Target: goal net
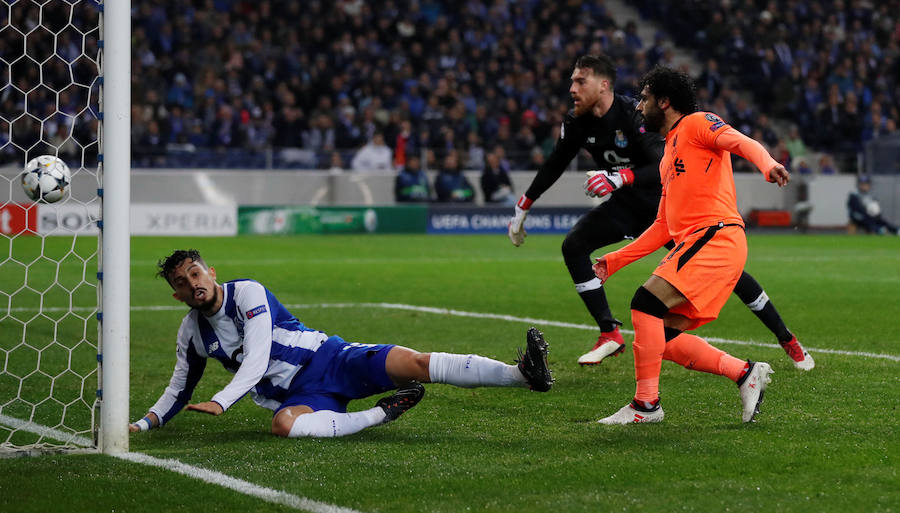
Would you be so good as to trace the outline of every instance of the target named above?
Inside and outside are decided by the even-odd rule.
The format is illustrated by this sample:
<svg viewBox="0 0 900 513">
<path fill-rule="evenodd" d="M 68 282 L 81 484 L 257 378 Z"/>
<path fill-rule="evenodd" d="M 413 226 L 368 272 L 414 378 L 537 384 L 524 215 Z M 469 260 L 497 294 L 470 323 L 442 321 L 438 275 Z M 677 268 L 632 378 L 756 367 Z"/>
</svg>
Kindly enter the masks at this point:
<svg viewBox="0 0 900 513">
<path fill-rule="evenodd" d="M 101 388 L 98 355 L 100 351 L 101 273 L 102 151 L 100 140 L 102 115 L 102 2 L 91 0 L 0 0 L 0 143 L 0 452 L 96 447 Z M 25 194 L 19 177 L 27 161 L 41 155 L 54 155 L 65 161 L 73 173 L 69 194 L 54 204 L 32 202 Z"/>
</svg>

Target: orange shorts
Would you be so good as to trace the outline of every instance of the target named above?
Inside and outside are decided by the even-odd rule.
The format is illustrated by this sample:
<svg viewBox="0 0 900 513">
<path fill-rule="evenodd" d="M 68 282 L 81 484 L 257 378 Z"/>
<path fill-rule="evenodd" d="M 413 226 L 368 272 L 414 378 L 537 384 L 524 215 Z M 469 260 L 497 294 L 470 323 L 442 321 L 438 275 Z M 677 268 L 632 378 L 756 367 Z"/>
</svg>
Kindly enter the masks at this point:
<svg viewBox="0 0 900 513">
<path fill-rule="evenodd" d="M 687 298 L 688 302 L 672 309 L 671 313 L 680 314 L 694 321 L 688 329 L 694 329 L 715 319 L 731 294 L 743 270 L 747 255 L 747 244 L 743 227 L 736 225 L 727 225 L 721 227 L 715 226 L 697 231 L 678 243 L 661 262 L 653 274 L 663 279 L 672 285 Z"/>
</svg>

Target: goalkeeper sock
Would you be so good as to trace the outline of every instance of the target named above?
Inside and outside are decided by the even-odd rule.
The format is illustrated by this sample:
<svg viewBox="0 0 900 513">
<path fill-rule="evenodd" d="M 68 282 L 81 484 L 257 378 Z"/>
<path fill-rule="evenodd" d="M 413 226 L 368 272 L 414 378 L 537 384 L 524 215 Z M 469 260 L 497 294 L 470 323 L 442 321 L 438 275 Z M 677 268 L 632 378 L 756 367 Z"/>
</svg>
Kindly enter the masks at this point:
<svg viewBox="0 0 900 513">
<path fill-rule="evenodd" d="M 430 382 L 448 384 L 460 387 L 470 388 L 484 386 L 508 387 L 513 386 L 528 386 L 525 378 L 515 365 L 509 365 L 499 361 L 473 354 L 465 355 L 435 352 L 430 354 L 429 373 Z"/>
<path fill-rule="evenodd" d="M 585 282 L 575 284 L 575 288 L 586 307 L 600 328 L 602 332 L 606 332 L 613 331 L 620 322 L 613 318 L 605 293 L 602 287 L 602 282 L 595 277 L 590 280 Z"/>
<path fill-rule="evenodd" d="M 723 351 L 712 346 L 705 340 L 692 334 L 682 333 L 666 343 L 665 351 L 663 358 L 683 366 L 688 369 L 715 374 L 727 377 L 736 383 L 743 374 L 747 365 L 745 361 L 734 357 Z"/>
<path fill-rule="evenodd" d="M 786 326 L 776 309 L 765 292 L 755 279 L 747 273 L 743 272 L 736 285 L 734 291 L 747 306 L 765 325 L 776 337 L 778 341 L 782 344 L 786 343 L 792 340 L 793 336 Z"/>
<path fill-rule="evenodd" d="M 386 418 L 385 410 L 377 406 L 367 410 L 349 413 L 341 413 L 329 410 L 322 410 L 297 416 L 287 436 L 291 438 L 306 437 L 338 437 L 353 434 L 365 428 L 383 423 Z"/>
</svg>

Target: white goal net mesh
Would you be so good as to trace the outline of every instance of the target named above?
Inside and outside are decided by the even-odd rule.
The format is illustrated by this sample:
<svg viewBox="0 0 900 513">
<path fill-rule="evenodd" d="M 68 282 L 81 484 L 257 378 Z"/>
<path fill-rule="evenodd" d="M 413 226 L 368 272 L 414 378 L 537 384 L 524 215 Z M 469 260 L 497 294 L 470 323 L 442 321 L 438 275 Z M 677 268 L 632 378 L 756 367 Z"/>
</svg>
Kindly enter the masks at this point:
<svg viewBox="0 0 900 513">
<path fill-rule="evenodd" d="M 98 384 L 98 276 L 99 252 L 97 220 L 100 212 L 98 155 L 100 151 L 100 116 L 101 3 L 97 1 L 0 0 L 0 450 L 93 446 Z M 56 155 L 68 164 L 73 176 L 69 194 L 54 204 L 31 202 L 22 188 L 20 175 L 27 161 L 41 155 Z"/>
</svg>

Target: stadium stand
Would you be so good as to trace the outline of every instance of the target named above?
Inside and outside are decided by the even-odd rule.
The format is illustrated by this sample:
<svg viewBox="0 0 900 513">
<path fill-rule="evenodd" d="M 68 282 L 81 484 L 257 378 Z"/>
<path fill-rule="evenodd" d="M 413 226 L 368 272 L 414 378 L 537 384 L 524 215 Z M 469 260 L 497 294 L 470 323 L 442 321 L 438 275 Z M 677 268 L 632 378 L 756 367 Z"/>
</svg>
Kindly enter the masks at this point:
<svg viewBox="0 0 900 513">
<path fill-rule="evenodd" d="M 638 78 L 655 64 L 670 64 L 672 42 L 694 51 L 702 70 L 697 76 L 703 107 L 718 112 L 741 131 L 759 138 L 786 164 L 799 157 L 806 165 L 820 161 L 809 152 L 835 152 L 840 171 L 855 171 L 855 158 L 867 140 L 896 132 L 900 113 L 900 0 L 873 3 L 863 0 L 732 0 L 726 2 L 635 0 L 644 20 L 624 19 L 601 2 L 384 0 L 298 1 L 197 0 L 190 2 L 136 0 L 133 4 L 132 143 L 135 167 L 279 168 L 331 168 L 338 162 L 348 168 L 353 156 L 378 130 L 400 163 L 404 152 L 431 150 L 439 156 L 457 148 L 466 167 L 474 169 L 485 148 L 502 146 L 513 169 L 532 169 L 553 146 L 554 130 L 570 106 L 567 97 L 571 65 L 579 54 L 604 51 L 615 58 L 619 68 L 618 92 L 635 95 Z M 13 136 L 25 148 L 68 138 L 71 120 L 64 115 L 40 128 L 24 120 L 11 131 L 0 129 L 0 138 Z M 56 97 L 41 88 L 28 93 L 28 101 L 52 105 L 56 100 L 70 116 L 96 105 L 87 88 L 75 88 Z M 58 75 L 79 70 L 77 40 L 71 37 L 60 45 L 53 60 L 16 76 Z M 0 98 L 5 113 L 20 110 L 26 96 L 6 86 Z M 23 45 L 21 33 L 2 31 L 0 44 L 12 48 Z M 22 160 L 15 147 L 0 139 L 0 153 L 6 161 Z M 636 24 L 657 24 L 653 42 L 640 39 Z M 11 16 L 37 16 L 24 8 Z M 31 66 L 23 59 L 12 66 Z"/>
</svg>

